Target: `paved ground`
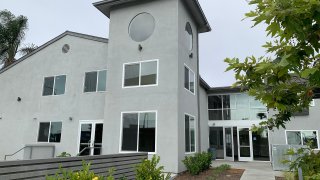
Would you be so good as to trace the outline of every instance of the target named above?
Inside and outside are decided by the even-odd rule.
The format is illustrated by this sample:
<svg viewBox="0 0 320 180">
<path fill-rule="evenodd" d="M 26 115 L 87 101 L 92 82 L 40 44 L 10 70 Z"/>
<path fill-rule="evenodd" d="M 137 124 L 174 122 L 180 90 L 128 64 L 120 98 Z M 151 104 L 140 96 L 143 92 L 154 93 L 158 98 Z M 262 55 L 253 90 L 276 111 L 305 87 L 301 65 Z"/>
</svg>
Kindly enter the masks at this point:
<svg viewBox="0 0 320 180">
<path fill-rule="evenodd" d="M 231 165 L 232 168 L 245 169 L 245 171 L 241 178 L 241 180 L 275 180 L 275 176 L 281 176 L 282 174 L 281 172 L 277 171 L 273 171 L 270 162 L 233 162 L 221 160 L 215 160 L 217 161 L 213 161 L 213 165 L 211 166 L 215 167 L 218 166 L 222 164 L 227 164 Z"/>
</svg>

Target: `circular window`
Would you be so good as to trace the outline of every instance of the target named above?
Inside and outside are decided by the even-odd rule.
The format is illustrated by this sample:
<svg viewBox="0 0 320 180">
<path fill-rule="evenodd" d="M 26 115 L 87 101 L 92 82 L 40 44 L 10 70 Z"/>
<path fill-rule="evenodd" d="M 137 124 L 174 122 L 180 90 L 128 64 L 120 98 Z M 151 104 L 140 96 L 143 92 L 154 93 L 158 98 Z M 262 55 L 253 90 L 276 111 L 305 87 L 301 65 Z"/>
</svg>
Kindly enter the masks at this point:
<svg viewBox="0 0 320 180">
<path fill-rule="evenodd" d="M 68 53 L 69 49 L 70 51 L 70 46 L 67 44 L 65 44 L 62 48 L 62 52 L 64 53 Z"/>
<path fill-rule="evenodd" d="M 191 52 L 192 48 L 193 50 L 193 35 L 191 26 L 189 22 L 187 22 L 185 29 L 185 34 L 186 38 L 187 46 Z"/>
<path fill-rule="evenodd" d="M 129 34 L 132 39 L 137 42 L 141 42 L 146 40 L 147 39 L 153 34 L 155 27 L 155 20 L 153 16 L 151 14 L 147 13 L 141 13 L 134 17 L 130 23 L 129 28 Z"/>
</svg>

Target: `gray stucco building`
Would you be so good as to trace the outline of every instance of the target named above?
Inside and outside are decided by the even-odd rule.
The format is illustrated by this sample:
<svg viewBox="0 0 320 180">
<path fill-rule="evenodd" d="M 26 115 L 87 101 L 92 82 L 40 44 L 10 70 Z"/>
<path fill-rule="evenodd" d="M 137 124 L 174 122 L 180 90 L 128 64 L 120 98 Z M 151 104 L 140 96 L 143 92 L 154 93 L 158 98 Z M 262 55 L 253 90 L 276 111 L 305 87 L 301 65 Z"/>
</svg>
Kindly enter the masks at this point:
<svg viewBox="0 0 320 180">
<path fill-rule="evenodd" d="M 303 143 L 306 138 L 314 140 L 319 148 L 317 114 L 317 99 L 308 116 L 301 116 L 293 119 L 286 130 L 266 131 L 261 134 L 255 134 L 249 131 L 250 127 L 267 118 L 270 114 L 262 104 L 237 89 L 225 88 L 210 88 L 199 75 L 199 55 L 198 34 L 211 31 L 210 26 L 197 0 L 154 0 L 150 1 L 126 0 L 104 0 L 93 5 L 110 19 L 109 39 L 91 36 L 67 31 L 40 47 L 32 53 L 22 58 L 14 64 L 0 71 L 0 133 L 0 142 L 3 146 L 0 150 L 0 159 L 13 153 L 26 146 L 29 146 L 13 156 L 8 156 L 6 160 L 40 158 L 50 156 L 56 156 L 63 152 L 67 152 L 73 155 L 92 155 L 143 152 L 159 155 L 166 171 L 176 173 L 186 170 L 181 161 L 188 155 L 206 150 L 211 146 L 217 150 L 217 157 L 228 160 L 250 161 L 257 160 L 270 161 L 270 144 Z"/>
</svg>

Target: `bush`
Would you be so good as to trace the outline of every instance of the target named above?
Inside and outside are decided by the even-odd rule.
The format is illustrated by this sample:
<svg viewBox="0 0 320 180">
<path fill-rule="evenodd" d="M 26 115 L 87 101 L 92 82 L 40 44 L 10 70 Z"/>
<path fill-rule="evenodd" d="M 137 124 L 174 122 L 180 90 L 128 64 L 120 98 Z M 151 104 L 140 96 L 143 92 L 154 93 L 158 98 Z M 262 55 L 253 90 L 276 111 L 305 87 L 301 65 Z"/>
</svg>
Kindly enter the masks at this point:
<svg viewBox="0 0 320 180">
<path fill-rule="evenodd" d="M 297 177 L 298 168 L 302 168 L 303 177 L 307 180 L 315 180 L 320 179 L 320 153 L 313 152 L 315 151 L 309 147 L 306 148 L 301 148 L 295 151 L 294 149 L 289 149 L 286 155 L 294 156 L 298 156 L 297 160 L 292 161 L 288 161 L 286 160 L 282 162 L 287 163 L 288 163 L 290 168 L 290 172 L 291 170 L 295 175 Z"/>
<path fill-rule="evenodd" d="M 188 172 L 192 175 L 198 175 L 199 173 L 204 171 L 210 168 L 211 167 L 212 157 L 213 156 L 211 153 L 203 152 L 201 153 L 197 153 L 193 156 L 188 156 L 182 161 L 186 167 Z"/>
<path fill-rule="evenodd" d="M 136 179 L 139 180 L 169 180 L 171 175 L 170 173 L 166 175 L 163 173 L 164 167 L 162 166 L 157 167 L 159 163 L 161 157 L 154 155 L 151 160 L 146 159 L 142 161 L 142 163 L 136 166 Z"/>
<path fill-rule="evenodd" d="M 61 154 L 56 157 L 71 157 L 71 154 L 66 152 L 62 152 Z"/>
<path fill-rule="evenodd" d="M 108 172 L 108 176 L 106 177 L 96 175 L 93 171 L 90 171 L 90 163 L 87 164 L 87 163 L 83 161 L 82 164 L 83 167 L 82 170 L 76 171 L 69 170 L 63 169 L 60 165 L 59 170 L 54 176 L 48 176 L 47 175 L 46 180 L 114 180 L 113 174 L 115 170 L 114 168 L 109 169 Z M 125 179 L 124 177 L 123 179 Z"/>
</svg>

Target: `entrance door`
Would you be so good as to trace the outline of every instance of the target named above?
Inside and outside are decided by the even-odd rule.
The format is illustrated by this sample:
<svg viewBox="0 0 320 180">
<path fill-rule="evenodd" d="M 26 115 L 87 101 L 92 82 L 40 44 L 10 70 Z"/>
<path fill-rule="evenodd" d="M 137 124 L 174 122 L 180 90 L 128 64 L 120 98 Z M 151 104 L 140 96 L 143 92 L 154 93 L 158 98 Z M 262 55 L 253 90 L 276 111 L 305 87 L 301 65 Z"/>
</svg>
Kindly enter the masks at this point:
<svg viewBox="0 0 320 180">
<path fill-rule="evenodd" d="M 234 153 L 233 136 L 233 128 L 231 127 L 224 127 L 224 140 L 225 138 L 224 145 L 224 154 L 225 160 L 232 161 L 234 161 Z"/>
<path fill-rule="evenodd" d="M 244 127 L 239 127 L 237 128 L 238 146 L 238 151 L 239 161 L 253 161 L 253 156 L 252 139 L 252 133 L 250 130 L 250 128 Z"/>
<path fill-rule="evenodd" d="M 77 155 L 83 156 L 96 155 L 100 155 L 101 153 L 102 143 L 103 127 L 103 123 L 99 121 L 88 121 L 84 122 L 80 122 L 80 130 L 79 149 L 79 154 Z"/>
</svg>

